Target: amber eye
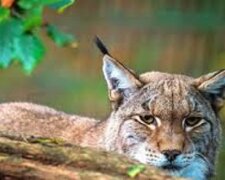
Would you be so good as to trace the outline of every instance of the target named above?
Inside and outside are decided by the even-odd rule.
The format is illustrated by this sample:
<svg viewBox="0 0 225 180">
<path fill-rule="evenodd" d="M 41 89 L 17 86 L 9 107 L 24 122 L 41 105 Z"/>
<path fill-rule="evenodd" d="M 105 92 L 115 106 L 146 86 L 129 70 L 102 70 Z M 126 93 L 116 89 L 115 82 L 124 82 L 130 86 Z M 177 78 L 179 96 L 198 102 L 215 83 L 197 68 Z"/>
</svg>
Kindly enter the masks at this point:
<svg viewBox="0 0 225 180">
<path fill-rule="evenodd" d="M 185 120 L 185 126 L 190 126 L 188 127 L 194 126 L 200 123 L 203 119 L 200 117 L 190 117 L 186 119 Z"/>
<path fill-rule="evenodd" d="M 140 118 L 144 123 L 148 124 L 152 124 L 156 122 L 155 118 L 151 115 L 143 115 L 145 116 L 140 116 Z"/>
</svg>

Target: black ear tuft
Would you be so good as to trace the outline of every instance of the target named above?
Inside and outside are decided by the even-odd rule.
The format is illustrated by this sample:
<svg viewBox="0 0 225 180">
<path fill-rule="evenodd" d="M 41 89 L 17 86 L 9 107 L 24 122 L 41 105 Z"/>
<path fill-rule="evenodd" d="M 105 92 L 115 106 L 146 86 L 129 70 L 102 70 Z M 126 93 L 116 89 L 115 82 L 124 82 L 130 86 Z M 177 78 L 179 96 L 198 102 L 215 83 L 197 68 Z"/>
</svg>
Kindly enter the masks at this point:
<svg viewBox="0 0 225 180">
<path fill-rule="evenodd" d="M 104 55 L 107 55 L 105 54 L 109 55 L 109 53 L 107 49 L 103 43 L 99 38 L 98 36 L 95 36 L 94 41 L 97 46 Z"/>
</svg>

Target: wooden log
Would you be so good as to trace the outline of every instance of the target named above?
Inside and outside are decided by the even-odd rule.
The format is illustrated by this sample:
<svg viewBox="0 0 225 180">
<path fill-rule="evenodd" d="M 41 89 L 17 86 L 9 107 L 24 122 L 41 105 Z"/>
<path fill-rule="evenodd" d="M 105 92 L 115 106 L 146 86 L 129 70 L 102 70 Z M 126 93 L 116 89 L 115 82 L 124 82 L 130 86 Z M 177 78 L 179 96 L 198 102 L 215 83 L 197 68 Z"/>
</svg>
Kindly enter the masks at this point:
<svg viewBox="0 0 225 180">
<path fill-rule="evenodd" d="M 65 180 L 82 179 L 98 179 L 102 180 L 109 179 L 129 179 L 133 178 L 137 179 L 164 180 L 179 179 L 170 176 L 163 172 L 151 166 L 143 165 L 138 162 L 129 159 L 124 156 L 111 152 L 100 151 L 95 149 L 85 148 L 63 142 L 62 140 L 36 137 L 22 137 L 0 133 L 0 179 L 45 179 L 50 180 L 61 179 Z"/>
</svg>

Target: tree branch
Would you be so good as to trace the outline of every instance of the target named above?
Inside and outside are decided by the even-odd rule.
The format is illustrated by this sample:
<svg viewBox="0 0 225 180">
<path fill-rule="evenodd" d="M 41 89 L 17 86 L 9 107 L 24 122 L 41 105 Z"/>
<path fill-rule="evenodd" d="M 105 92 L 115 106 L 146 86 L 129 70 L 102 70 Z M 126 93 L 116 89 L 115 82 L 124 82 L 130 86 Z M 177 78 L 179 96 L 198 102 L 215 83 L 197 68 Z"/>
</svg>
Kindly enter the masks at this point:
<svg viewBox="0 0 225 180">
<path fill-rule="evenodd" d="M 0 135 L 0 178 L 6 179 L 47 179 L 49 180 L 58 179 L 129 179 L 128 169 L 135 165 L 141 164 L 125 157 L 111 152 L 99 151 L 88 148 L 84 148 L 66 143 L 57 139 L 52 139 L 33 137 L 16 136 L 2 133 Z M 166 180 L 175 179 L 168 175 L 150 166 L 146 166 L 143 171 L 136 174 L 136 179 Z"/>
</svg>

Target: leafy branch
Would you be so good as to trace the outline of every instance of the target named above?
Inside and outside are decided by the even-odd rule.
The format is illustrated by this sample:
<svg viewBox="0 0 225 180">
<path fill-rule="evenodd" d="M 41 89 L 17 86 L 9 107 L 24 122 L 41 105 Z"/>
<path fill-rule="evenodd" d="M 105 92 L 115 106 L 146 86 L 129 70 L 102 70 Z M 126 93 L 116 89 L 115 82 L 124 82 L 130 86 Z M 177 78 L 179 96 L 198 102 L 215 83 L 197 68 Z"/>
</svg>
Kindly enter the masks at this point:
<svg viewBox="0 0 225 180">
<path fill-rule="evenodd" d="M 26 74 L 30 74 L 36 66 L 43 58 L 45 54 L 46 50 L 43 42 L 40 38 L 40 30 L 44 30 L 47 34 L 59 47 L 66 46 L 74 46 L 75 39 L 73 35 L 64 33 L 60 31 L 57 27 L 53 25 L 48 22 L 43 22 L 43 10 L 46 8 L 51 8 L 55 10 L 59 13 L 62 13 L 65 9 L 73 4 L 76 0 L 0 0 L 0 54 L 0 68 L 8 68 L 12 63 L 16 62 L 21 64 L 23 69 Z"/>
</svg>

